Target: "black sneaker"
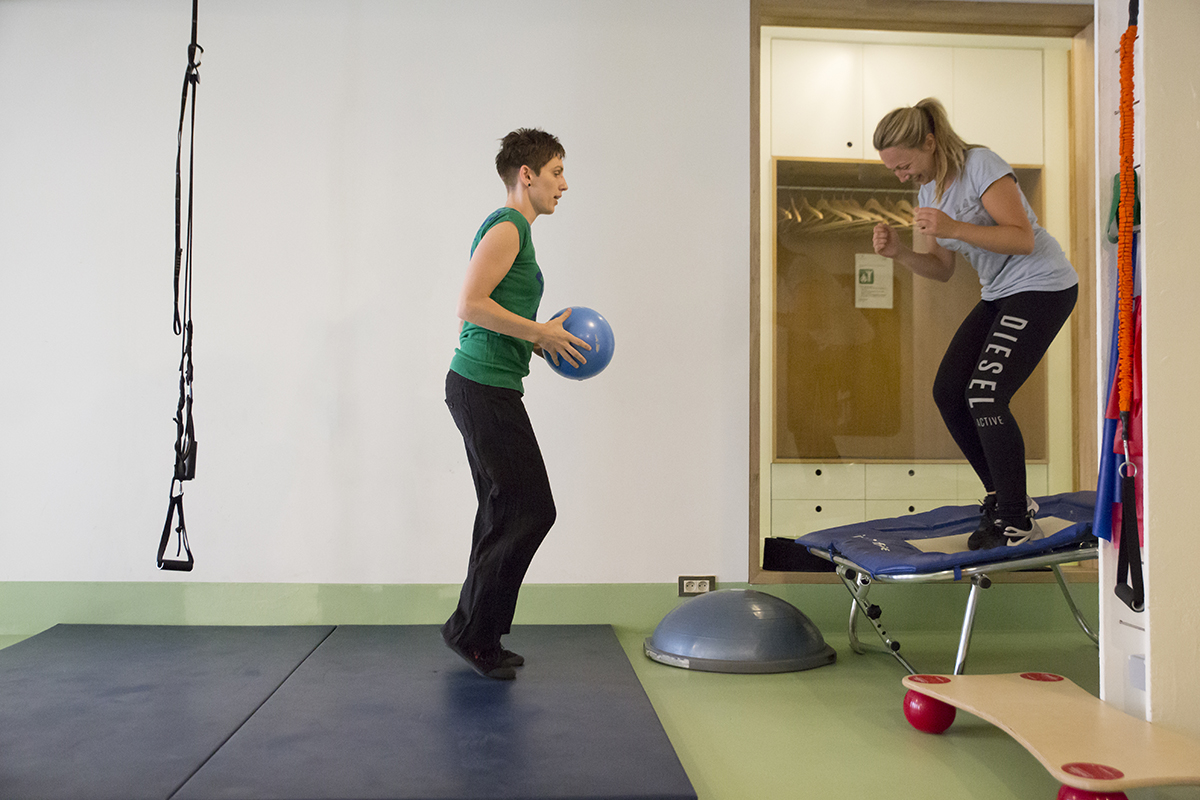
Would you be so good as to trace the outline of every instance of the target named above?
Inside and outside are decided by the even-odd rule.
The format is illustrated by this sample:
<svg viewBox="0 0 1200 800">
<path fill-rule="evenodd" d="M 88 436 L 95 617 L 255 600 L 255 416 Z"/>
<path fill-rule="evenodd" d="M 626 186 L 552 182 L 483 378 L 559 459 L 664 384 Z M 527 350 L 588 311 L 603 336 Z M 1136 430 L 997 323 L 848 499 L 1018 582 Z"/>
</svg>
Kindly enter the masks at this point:
<svg viewBox="0 0 1200 800">
<path fill-rule="evenodd" d="M 509 667 L 519 667 L 525 665 L 525 658 L 521 655 L 512 651 L 502 648 L 500 651 L 500 663 Z"/>
<path fill-rule="evenodd" d="M 1032 497 L 1027 496 L 1027 510 L 1024 525 L 1017 523 L 1007 523 L 995 516 L 995 495 L 989 495 L 981 506 L 981 522 L 979 527 L 968 539 L 968 550 L 981 550 L 1004 546 L 1012 546 L 1044 537 L 1044 533 L 1035 520 L 1035 516 L 1040 507 Z M 990 514 L 992 521 L 991 525 L 984 525 L 984 518 Z M 989 513 L 988 500 L 992 501 Z"/>
<path fill-rule="evenodd" d="M 997 505 L 997 496 L 993 493 L 986 495 L 980 506 L 980 521 L 976 531 L 971 534 L 968 540 L 968 548 L 972 550 L 985 549 L 984 543 L 990 541 L 996 520 L 995 514 Z"/>
<path fill-rule="evenodd" d="M 447 646 L 469 664 L 475 672 L 484 677 L 499 680 L 513 680 L 516 676 L 516 671 L 512 666 L 504 663 L 502 651 L 498 648 L 488 650 L 466 649 L 447 641 Z"/>
</svg>

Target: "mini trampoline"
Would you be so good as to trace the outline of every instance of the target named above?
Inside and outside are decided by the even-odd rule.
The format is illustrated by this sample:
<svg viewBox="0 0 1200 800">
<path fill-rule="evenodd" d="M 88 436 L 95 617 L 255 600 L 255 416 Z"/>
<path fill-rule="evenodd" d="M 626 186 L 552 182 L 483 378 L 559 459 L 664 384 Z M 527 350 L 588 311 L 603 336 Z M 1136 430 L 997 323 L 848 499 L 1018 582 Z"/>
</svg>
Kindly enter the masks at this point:
<svg viewBox="0 0 1200 800">
<path fill-rule="evenodd" d="M 852 596 L 848 633 L 851 647 L 858 654 L 866 650 L 856 633 L 860 613 L 870 621 L 885 648 L 911 675 L 917 672 L 901 654 L 899 642 L 890 637 L 880 623 L 881 608 L 866 601 L 872 583 L 916 583 L 969 581 L 972 585 L 967 600 L 953 674 L 964 673 L 979 592 L 992 584 L 988 574 L 1050 567 L 1077 624 L 1092 641 L 1098 643 L 1098 636 L 1088 625 L 1073 598 L 1060 569 L 1062 564 L 1097 559 L 1098 547 L 1092 529 L 1095 492 L 1078 492 L 1038 498 L 1038 521 L 1046 534 L 1045 538 L 1010 547 L 973 551 L 968 550 L 965 542 L 979 521 L 978 505 L 946 507 L 923 513 L 860 523 L 810 533 L 796 539 L 794 544 L 835 565 L 837 574 Z"/>
</svg>

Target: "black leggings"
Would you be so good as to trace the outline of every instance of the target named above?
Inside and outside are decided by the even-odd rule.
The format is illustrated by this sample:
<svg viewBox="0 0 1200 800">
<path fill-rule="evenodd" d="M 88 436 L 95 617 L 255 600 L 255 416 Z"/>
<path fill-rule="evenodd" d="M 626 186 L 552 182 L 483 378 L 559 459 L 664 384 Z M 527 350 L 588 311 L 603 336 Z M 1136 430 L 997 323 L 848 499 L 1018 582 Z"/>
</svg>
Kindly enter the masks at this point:
<svg viewBox="0 0 1200 800">
<path fill-rule="evenodd" d="M 1079 287 L 1053 292 L 1026 292 L 978 304 L 961 324 L 940 364 L 932 393 L 948 430 L 988 491 L 997 495 L 997 516 L 1010 523 L 1024 519 L 1026 511 L 1026 477 L 1024 440 L 1009 407 L 1010 400 L 1032 373 L 1075 306 Z"/>
</svg>

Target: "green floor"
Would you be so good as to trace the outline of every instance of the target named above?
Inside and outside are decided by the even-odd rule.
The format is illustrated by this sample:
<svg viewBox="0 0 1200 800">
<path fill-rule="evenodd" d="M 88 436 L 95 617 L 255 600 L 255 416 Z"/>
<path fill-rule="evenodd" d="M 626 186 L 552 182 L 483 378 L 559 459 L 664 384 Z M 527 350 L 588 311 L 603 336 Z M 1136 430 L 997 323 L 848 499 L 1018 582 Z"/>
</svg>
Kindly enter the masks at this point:
<svg viewBox="0 0 1200 800">
<path fill-rule="evenodd" d="M 791 601 L 814 621 L 838 654 L 837 664 L 803 672 L 772 675 L 730 675 L 682 670 L 652 662 L 642 655 L 642 643 L 663 616 L 682 601 L 672 585 L 532 585 L 524 588 L 516 624 L 612 624 L 701 800 L 781 800 L 795 798 L 979 798 L 985 800 L 1053 800 L 1059 787 L 1023 747 L 991 725 L 962 712 L 949 732 L 937 737 L 914 731 L 902 717 L 903 669 L 886 653 L 853 654 L 845 630 L 850 598 L 841 585 L 758 587 Z M 242 584 L 154 583 L 0 583 L 0 647 L 60 623 L 162 624 L 426 624 L 441 621 L 453 607 L 458 587 Z M 1098 649 L 1076 628 L 1054 584 L 996 584 L 981 596 L 968 672 L 1052 671 L 1065 675 L 1093 693 L 1098 693 Z M 871 598 L 884 609 L 883 621 L 918 671 L 951 672 L 967 587 L 951 585 L 875 586 Z M 1200 800 L 1200 786 L 1128 792 L 1129 800 Z M 1096 585 L 1075 587 L 1087 618 L 1095 620 Z"/>
<path fill-rule="evenodd" d="M 647 631 L 622 630 L 618 634 L 701 800 L 771 800 L 789 798 L 886 798 L 890 800 L 929 800 L 933 798 L 972 798 L 980 800 L 1054 800 L 1060 787 L 1028 752 L 1007 734 L 978 718 L 960 711 L 953 726 L 943 735 L 922 734 L 909 726 L 902 713 L 904 669 L 885 652 L 856 654 L 850 648 L 843 624 L 821 624 L 822 631 L 839 656 L 835 665 L 798 673 L 751 676 L 695 672 L 664 666 L 644 658 L 641 647 Z M 1067 676 L 1096 695 L 1099 690 L 1098 650 L 1080 630 L 1068 628 L 1055 604 L 1051 623 L 1032 633 L 990 628 L 984 612 L 970 649 L 967 672 L 1049 671 Z M 888 632 L 902 641 L 904 654 L 918 671 L 952 672 L 958 632 L 922 630 L 909 634 L 890 626 Z M 1128 791 L 1129 800 L 1200 798 L 1200 786 Z M 1044 601 L 1057 600 L 1042 588 L 1038 591 Z M 1030 591 L 1009 586 L 994 591 Z"/>
<path fill-rule="evenodd" d="M 620 636 L 701 800 L 726 800 L 809 797 L 820 798 L 881 797 L 897 800 L 949 797 L 993 800 L 1054 798 L 1059 785 L 1016 742 L 992 726 L 962 713 L 948 733 L 935 737 L 912 730 L 901 713 L 903 669 L 887 654 L 853 654 L 843 638 L 831 632 L 826 638 L 838 652 L 837 664 L 805 672 L 758 676 L 738 676 L 690 672 L 657 665 L 641 656 L 639 636 L 631 631 Z M 1062 673 L 1095 692 L 1098 679 L 1096 649 L 1080 634 L 1076 640 L 1065 640 L 1061 634 L 1006 634 L 978 635 L 971 651 L 976 671 L 1021 671 L 1033 669 Z M 950 671 L 957 642 L 953 635 L 928 633 L 903 638 L 905 654 L 920 671 Z"/>
</svg>

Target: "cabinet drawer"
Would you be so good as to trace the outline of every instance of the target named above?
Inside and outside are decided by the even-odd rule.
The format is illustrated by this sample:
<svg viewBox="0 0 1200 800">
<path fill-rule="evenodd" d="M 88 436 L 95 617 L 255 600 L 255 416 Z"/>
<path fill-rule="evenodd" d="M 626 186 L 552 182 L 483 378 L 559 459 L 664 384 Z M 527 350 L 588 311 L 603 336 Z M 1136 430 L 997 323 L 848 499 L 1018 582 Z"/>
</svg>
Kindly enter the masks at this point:
<svg viewBox="0 0 1200 800">
<path fill-rule="evenodd" d="M 1049 467 L 1045 464 L 1031 464 L 1026 467 L 1027 477 L 1027 493 L 1032 496 L 1043 496 L 1049 494 Z"/>
<path fill-rule="evenodd" d="M 864 464 L 807 464 L 775 463 L 771 469 L 772 487 L 771 495 L 773 499 L 796 500 L 824 499 L 829 500 L 860 500 L 865 499 Z"/>
<path fill-rule="evenodd" d="M 954 464 L 866 464 L 866 498 L 882 500 L 925 500 L 958 497 L 959 468 Z"/>
<path fill-rule="evenodd" d="M 861 500 L 773 500 L 772 505 L 771 536 L 793 538 L 815 531 L 865 521 L 865 503 Z"/>
<path fill-rule="evenodd" d="M 964 504 L 956 499 L 875 500 L 865 500 L 865 506 L 866 520 L 885 519 L 930 511 L 945 506 L 954 506 Z"/>
</svg>

